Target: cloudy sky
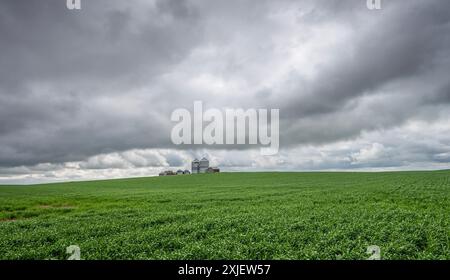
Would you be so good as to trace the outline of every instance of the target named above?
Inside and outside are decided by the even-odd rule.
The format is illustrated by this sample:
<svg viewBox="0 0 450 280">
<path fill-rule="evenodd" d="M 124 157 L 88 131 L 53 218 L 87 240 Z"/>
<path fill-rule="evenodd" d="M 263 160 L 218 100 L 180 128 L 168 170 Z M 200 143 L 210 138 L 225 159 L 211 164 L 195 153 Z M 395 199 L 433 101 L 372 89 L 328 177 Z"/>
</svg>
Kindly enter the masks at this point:
<svg viewBox="0 0 450 280">
<path fill-rule="evenodd" d="M 67 10 L 65 0 L 0 0 L 0 184 L 125 177 L 154 175 L 164 169 L 187 168 L 194 157 L 208 156 L 214 164 L 227 171 L 300 170 L 401 170 L 450 168 L 450 2 L 446 0 L 382 0 L 382 10 L 368 10 L 365 0 L 238 0 L 223 1 L 201 0 L 81 0 L 82 10 Z M 194 100 L 201 100 L 206 108 L 280 108 L 280 153 L 274 156 L 261 156 L 258 147 L 173 146 L 169 134 L 174 125 L 170 120 L 171 112 L 178 107 L 192 110 Z"/>
</svg>

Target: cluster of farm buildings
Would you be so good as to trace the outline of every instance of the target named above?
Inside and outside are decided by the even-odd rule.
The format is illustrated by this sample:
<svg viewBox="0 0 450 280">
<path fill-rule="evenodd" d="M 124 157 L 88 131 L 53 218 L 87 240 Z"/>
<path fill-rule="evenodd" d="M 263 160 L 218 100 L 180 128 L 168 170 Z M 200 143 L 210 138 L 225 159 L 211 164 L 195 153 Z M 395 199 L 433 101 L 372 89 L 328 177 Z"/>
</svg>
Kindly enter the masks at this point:
<svg viewBox="0 0 450 280">
<path fill-rule="evenodd" d="M 191 171 L 187 170 L 181 170 L 174 171 L 170 170 L 159 173 L 159 176 L 183 175 L 191 174 L 212 173 L 219 173 L 220 169 L 216 167 L 210 167 L 209 164 L 209 160 L 205 158 L 200 159 L 202 160 L 195 159 L 192 161 L 191 166 Z"/>
</svg>

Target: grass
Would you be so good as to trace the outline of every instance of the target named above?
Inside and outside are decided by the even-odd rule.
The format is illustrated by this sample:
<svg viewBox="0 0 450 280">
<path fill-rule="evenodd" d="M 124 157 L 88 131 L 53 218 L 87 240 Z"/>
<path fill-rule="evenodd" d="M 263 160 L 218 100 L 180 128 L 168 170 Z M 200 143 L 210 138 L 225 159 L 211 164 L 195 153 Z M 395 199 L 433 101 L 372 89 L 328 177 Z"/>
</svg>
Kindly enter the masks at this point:
<svg viewBox="0 0 450 280">
<path fill-rule="evenodd" d="M 0 259 L 67 259 L 66 247 L 73 244 L 80 246 L 82 259 L 368 259 L 366 251 L 369 245 L 380 246 L 382 259 L 450 259 L 450 171 L 424 172 L 358 173 L 227 173 L 64 183 L 28 186 L 0 186 Z"/>
</svg>

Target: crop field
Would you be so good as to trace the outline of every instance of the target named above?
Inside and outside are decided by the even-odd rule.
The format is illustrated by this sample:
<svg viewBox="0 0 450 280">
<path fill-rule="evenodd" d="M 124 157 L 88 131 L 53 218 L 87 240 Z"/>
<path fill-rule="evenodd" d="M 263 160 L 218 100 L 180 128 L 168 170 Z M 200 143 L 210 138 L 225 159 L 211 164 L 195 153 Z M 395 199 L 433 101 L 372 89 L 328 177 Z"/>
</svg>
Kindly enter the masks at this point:
<svg viewBox="0 0 450 280">
<path fill-rule="evenodd" d="M 174 176 L 22 186 L 0 186 L 0 259 L 67 259 L 66 247 L 73 244 L 80 247 L 81 259 L 319 259 L 366 259 L 371 256 L 367 253 L 368 246 L 375 245 L 381 249 L 381 259 L 450 259 L 450 171 L 433 171 L 429 172 L 355 173 L 232 173 Z"/>
</svg>

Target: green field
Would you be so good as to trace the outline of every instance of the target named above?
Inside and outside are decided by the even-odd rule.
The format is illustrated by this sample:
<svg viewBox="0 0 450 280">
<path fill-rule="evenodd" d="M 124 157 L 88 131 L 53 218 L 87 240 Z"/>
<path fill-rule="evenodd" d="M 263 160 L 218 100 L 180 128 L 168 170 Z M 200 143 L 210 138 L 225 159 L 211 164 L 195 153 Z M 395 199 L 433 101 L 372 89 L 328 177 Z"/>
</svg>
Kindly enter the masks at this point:
<svg viewBox="0 0 450 280">
<path fill-rule="evenodd" d="M 23 186 L 0 186 L 0 259 L 67 259 L 66 247 L 73 244 L 81 247 L 81 259 L 368 259 L 366 251 L 369 245 L 380 246 L 382 259 L 450 259 L 450 171 L 426 172 L 356 173 L 231 173 L 175 176 Z"/>
</svg>

